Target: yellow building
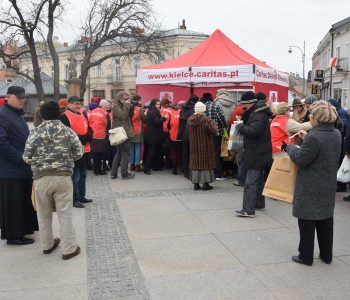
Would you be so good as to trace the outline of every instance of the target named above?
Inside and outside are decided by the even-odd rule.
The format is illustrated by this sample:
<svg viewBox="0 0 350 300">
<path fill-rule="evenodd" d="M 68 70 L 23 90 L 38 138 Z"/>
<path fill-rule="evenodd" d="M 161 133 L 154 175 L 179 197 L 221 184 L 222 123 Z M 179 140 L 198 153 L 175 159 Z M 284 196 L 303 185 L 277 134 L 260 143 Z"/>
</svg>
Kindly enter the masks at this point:
<svg viewBox="0 0 350 300">
<path fill-rule="evenodd" d="M 186 30 L 186 26 L 183 25 L 179 28 L 164 31 L 165 45 L 163 55 L 156 61 L 145 60 L 140 56 L 136 55 L 129 59 L 120 58 L 122 59 L 112 58 L 108 59 L 99 65 L 90 69 L 86 84 L 87 84 L 87 90 L 84 96 L 85 104 L 89 104 L 91 97 L 98 96 L 108 99 L 114 99 L 116 95 L 120 90 L 127 90 L 131 95 L 135 93 L 136 73 L 138 68 L 157 63 L 174 58 L 182 54 L 195 47 L 207 38 L 208 35 L 190 30 Z M 71 47 L 66 44 L 62 44 L 57 49 L 60 65 L 60 84 L 66 85 L 65 80 L 69 79 L 69 62 L 68 58 L 73 54 L 77 61 L 77 76 L 80 76 L 81 68 L 82 52 Z M 53 77 L 53 64 L 50 55 L 48 54 L 41 54 L 39 58 L 41 71 L 52 77 Z M 112 43 L 108 43 L 100 48 L 95 54 L 95 58 L 118 51 L 117 46 Z M 32 68 L 30 59 L 26 59 L 22 58 L 20 62 L 22 72 L 23 71 L 31 72 Z"/>
</svg>

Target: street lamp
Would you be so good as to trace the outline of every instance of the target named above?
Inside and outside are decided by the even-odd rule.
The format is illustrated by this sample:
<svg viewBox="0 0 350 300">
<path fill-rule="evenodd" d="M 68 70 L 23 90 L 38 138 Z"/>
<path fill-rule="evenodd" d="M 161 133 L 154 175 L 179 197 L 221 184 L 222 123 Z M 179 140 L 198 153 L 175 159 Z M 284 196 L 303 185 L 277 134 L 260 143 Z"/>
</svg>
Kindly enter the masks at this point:
<svg viewBox="0 0 350 300">
<path fill-rule="evenodd" d="M 295 45 L 290 45 L 289 48 L 288 52 L 291 54 L 292 53 L 292 49 L 293 47 L 299 49 L 302 55 L 303 71 L 303 94 L 306 95 L 306 91 L 305 78 L 305 40 L 303 43 L 303 48 L 302 50 L 299 46 Z"/>
</svg>

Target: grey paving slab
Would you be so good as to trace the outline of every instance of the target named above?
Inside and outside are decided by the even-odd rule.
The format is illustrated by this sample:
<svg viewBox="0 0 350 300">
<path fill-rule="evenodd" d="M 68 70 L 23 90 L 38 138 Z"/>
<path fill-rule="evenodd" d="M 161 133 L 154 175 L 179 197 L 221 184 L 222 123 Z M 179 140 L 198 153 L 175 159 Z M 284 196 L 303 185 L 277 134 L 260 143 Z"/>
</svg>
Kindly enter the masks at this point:
<svg viewBox="0 0 350 300">
<path fill-rule="evenodd" d="M 239 261 L 235 258 L 229 250 L 225 247 L 212 235 L 195 235 L 197 236 L 178 237 L 162 239 L 154 239 L 133 241 L 133 246 L 143 274 L 146 277 L 158 275 L 179 274 L 183 273 L 200 272 L 212 270 L 217 270 L 231 268 L 243 268 Z"/>
<path fill-rule="evenodd" d="M 346 256 L 338 256 L 337 259 L 338 259 L 343 262 L 344 262 L 349 265 L 350 265 L 350 255 Z"/>
<path fill-rule="evenodd" d="M 231 299 L 253 299 L 258 300 L 277 299 L 249 270 L 235 269 L 225 270 L 177 275 L 173 276 L 159 276 L 146 278 L 146 282 L 153 300 L 208 300 Z"/>
<path fill-rule="evenodd" d="M 209 230 L 198 221 L 197 218 L 187 211 L 179 212 L 152 214 L 148 214 L 128 215 L 124 216 L 124 221 L 127 228 L 128 235 L 131 240 L 155 238 L 190 235 L 203 234 L 209 233 Z"/>
<path fill-rule="evenodd" d="M 333 259 L 332 265 L 327 265 L 316 258 L 312 267 L 294 263 L 294 262 L 261 266 L 250 269 L 258 279 L 275 295 L 281 300 L 286 299 L 349 299 L 350 291 L 350 285 L 344 282 L 344 278 L 347 278 L 350 271 L 350 266 L 337 259 Z"/>
<path fill-rule="evenodd" d="M 88 295 L 90 300 L 111 299 L 150 299 L 150 297 L 138 264 L 117 204 L 116 198 L 110 187 L 106 176 L 88 176 L 87 184 L 91 195 L 94 199 L 93 203 L 89 204 L 85 209 L 86 215 L 86 243 L 87 259 Z"/>
<path fill-rule="evenodd" d="M 119 199 L 117 200 L 118 206 L 123 216 L 131 215 L 146 214 L 152 214 L 178 212 L 184 212 L 188 209 L 178 200 L 173 196 L 162 196 L 160 197 L 137 198 Z"/>
<path fill-rule="evenodd" d="M 283 227 L 282 225 L 264 214 L 257 211 L 255 218 L 244 218 L 236 216 L 234 212 L 235 209 L 225 209 L 223 210 L 197 211 L 193 212 L 198 218 L 204 226 L 205 225 L 211 232 L 218 233 L 222 232 L 243 231 Z M 239 210 L 239 207 L 235 208 Z"/>
<path fill-rule="evenodd" d="M 346 222 L 338 222 L 336 217 L 334 223 L 333 251 L 333 255 L 338 256 L 350 255 L 350 234 L 349 236 L 350 228 L 350 223 Z"/>
<path fill-rule="evenodd" d="M 270 201 L 266 203 L 266 208 L 262 213 L 266 215 L 275 221 L 281 224 L 282 227 L 298 228 L 298 223 L 297 218 L 293 217 L 292 212 L 292 206 L 291 204 L 278 201 L 273 201 L 278 203 L 274 203 Z"/>
<path fill-rule="evenodd" d="M 217 233 L 216 235 L 219 240 L 230 249 L 237 259 L 245 265 L 249 267 L 274 263 L 289 262 L 291 257 L 295 252 L 298 246 L 299 240 L 298 232 L 292 230 L 287 228 L 276 228 L 270 229 L 225 233 Z"/>
<path fill-rule="evenodd" d="M 55 300 L 83 300 L 87 299 L 87 288 L 86 284 L 82 285 L 78 285 L 74 284 L 74 285 L 59 286 L 39 288 L 28 289 L 12 291 L 8 292 L 2 292 L 0 295 L 0 300 L 15 300 L 19 299 L 32 300 L 48 300 L 46 299 Z"/>
<path fill-rule="evenodd" d="M 242 201 L 241 197 L 241 193 L 235 192 L 225 193 L 215 194 L 214 198 L 212 194 L 202 194 L 180 195 L 176 195 L 176 198 L 180 200 L 188 209 L 193 210 L 207 210 L 222 209 L 239 207 Z"/>
<path fill-rule="evenodd" d="M 87 284 L 86 273 L 81 271 L 85 269 L 85 261 L 83 260 L 83 256 L 78 256 L 71 260 L 67 261 L 62 260 L 59 251 L 56 251 L 49 255 L 44 256 L 42 252 L 37 250 L 29 251 L 25 249 L 21 250 L 6 251 L 6 259 L 0 259 L 0 287 L 0 291 L 10 291 L 24 289 L 30 289 L 34 287 L 38 288 L 59 286 L 77 284 L 75 285 Z M 2 271 L 6 269 L 6 273 Z"/>
</svg>

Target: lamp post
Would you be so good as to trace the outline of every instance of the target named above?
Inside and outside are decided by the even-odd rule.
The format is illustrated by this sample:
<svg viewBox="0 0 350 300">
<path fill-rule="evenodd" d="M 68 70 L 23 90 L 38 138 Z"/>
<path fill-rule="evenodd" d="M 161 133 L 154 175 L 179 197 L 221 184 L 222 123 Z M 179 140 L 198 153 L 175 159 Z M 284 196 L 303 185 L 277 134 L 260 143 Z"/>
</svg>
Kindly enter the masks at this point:
<svg viewBox="0 0 350 300">
<path fill-rule="evenodd" d="M 292 52 L 292 48 L 296 48 L 299 49 L 302 55 L 303 71 L 303 94 L 306 95 L 306 91 L 305 78 L 305 40 L 303 43 L 303 49 L 296 45 L 290 45 L 289 48 L 288 52 L 291 54 Z"/>
</svg>

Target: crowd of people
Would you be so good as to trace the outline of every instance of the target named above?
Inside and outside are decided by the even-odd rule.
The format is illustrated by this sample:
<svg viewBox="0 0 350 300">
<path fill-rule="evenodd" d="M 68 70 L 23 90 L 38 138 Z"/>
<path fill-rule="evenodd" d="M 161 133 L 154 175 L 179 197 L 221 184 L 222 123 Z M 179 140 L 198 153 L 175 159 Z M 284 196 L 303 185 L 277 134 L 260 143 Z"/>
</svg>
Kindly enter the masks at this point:
<svg viewBox="0 0 350 300">
<path fill-rule="evenodd" d="M 234 102 L 226 89 L 219 89 L 216 94 L 191 95 L 187 101 L 172 102 L 168 99 L 152 99 L 145 106 L 139 94 L 131 96 L 125 91 L 120 91 L 114 101 L 93 97 L 87 110 L 83 105 L 83 99 L 74 95 L 67 99 L 40 103 L 34 117 L 35 128 L 31 133 L 22 116 L 25 97 L 24 88 L 13 86 L 8 89 L 6 101 L 0 111 L 0 217 L 1 239 L 6 239 L 9 245 L 24 245 L 33 243 L 34 239 L 26 237 L 40 228 L 39 234 L 43 253 L 48 255 L 62 243 L 62 259 L 69 259 L 81 253 L 76 242 L 72 222 L 72 208 L 82 208 L 94 200 L 86 198 L 86 176 L 88 168 L 97 176 L 106 176 L 110 173 L 110 179 L 119 179 L 125 180 L 134 179 L 138 171 L 148 175 L 163 169 L 171 169 L 174 175 L 181 173 L 192 183 L 194 190 L 213 190 L 212 182 L 224 180 L 230 175 L 235 178 L 232 184 L 244 187 L 242 209 L 235 211 L 239 217 L 254 217 L 256 210 L 265 210 L 265 199 L 262 192 L 274 158 L 280 156 L 289 157 L 299 168 L 297 176 L 293 205 L 293 214 L 298 220 L 300 234 L 299 255 L 292 258 L 296 262 L 312 266 L 313 258 L 313 237 L 316 229 L 320 248 L 320 258 L 329 264 L 332 260 L 333 218 L 336 191 L 345 191 L 346 184 L 336 183 L 336 173 L 344 155 L 350 155 L 350 133 L 347 129 L 349 116 L 335 98 L 328 101 L 319 100 L 314 96 L 307 96 L 304 101 L 296 98 L 290 107 L 286 102 L 270 103 L 264 93 L 245 92 L 238 103 Z M 243 146 L 236 154 L 227 156 L 227 134 L 234 125 L 237 133 L 243 136 Z M 109 130 L 122 126 L 127 136 L 126 140 L 116 146 L 110 145 Z M 52 237 L 52 214 L 57 212 L 61 228 L 61 239 Z M 350 201 L 349 195 L 343 200 Z"/>
</svg>

